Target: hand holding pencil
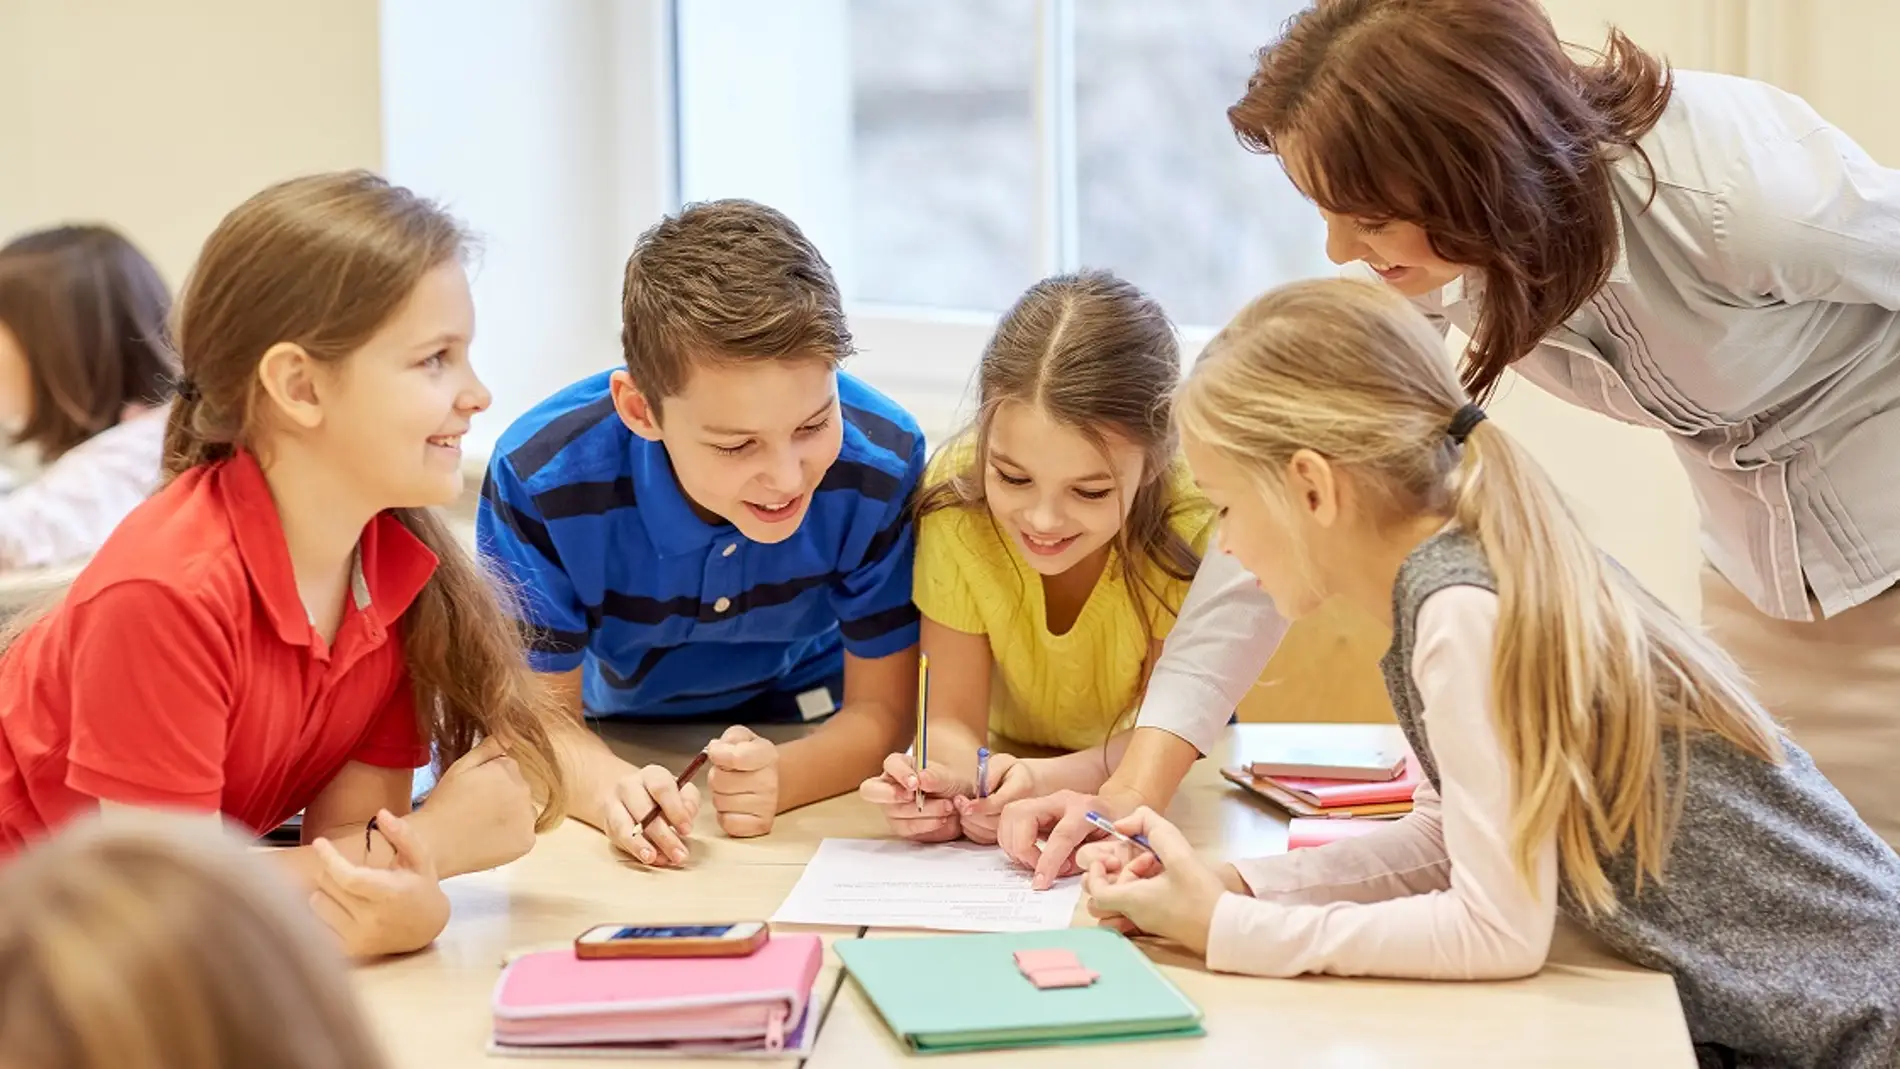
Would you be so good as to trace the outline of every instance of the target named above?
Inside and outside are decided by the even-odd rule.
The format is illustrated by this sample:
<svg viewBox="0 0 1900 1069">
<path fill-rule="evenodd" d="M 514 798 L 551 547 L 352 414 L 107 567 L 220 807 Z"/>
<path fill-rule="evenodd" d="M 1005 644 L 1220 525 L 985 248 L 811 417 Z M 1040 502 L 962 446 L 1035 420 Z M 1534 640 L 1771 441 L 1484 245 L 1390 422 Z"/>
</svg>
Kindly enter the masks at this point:
<svg viewBox="0 0 1900 1069">
<path fill-rule="evenodd" d="M 699 789 L 689 781 L 703 763 L 703 753 L 689 764 L 682 776 L 657 763 L 638 768 L 622 765 L 626 772 L 613 781 L 595 810 L 599 815 L 592 820 L 617 847 L 646 865 L 682 865 L 688 858 L 685 837 L 689 835 L 700 807 Z M 590 814 L 583 812 L 575 814 L 586 820 Z"/>
<path fill-rule="evenodd" d="M 928 763 L 928 714 L 929 664 L 927 654 L 919 657 L 913 745 L 909 753 L 888 755 L 881 774 L 861 782 L 859 796 L 883 808 L 894 831 L 901 837 L 916 841 L 939 842 L 957 838 L 961 833 L 951 796 L 966 787 L 945 769 Z"/>
<path fill-rule="evenodd" d="M 1018 800 L 1035 796 L 1037 791 L 1034 773 L 1035 763 L 1002 753 L 989 753 L 986 749 L 979 751 L 979 788 L 973 796 L 958 797 L 957 802 L 964 836 L 974 842 L 988 844 L 997 843 L 1002 813 L 1007 806 Z"/>
<path fill-rule="evenodd" d="M 908 753 L 889 754 L 880 775 L 864 780 L 859 789 L 860 798 L 882 807 L 895 835 L 915 841 L 938 842 L 964 837 L 978 843 L 994 843 L 1001 811 L 1008 803 L 1033 793 L 1032 764 L 1003 753 L 977 759 L 983 767 L 985 777 L 980 787 L 972 778 L 967 766 L 960 772 L 940 761 L 919 771 Z"/>
<path fill-rule="evenodd" d="M 897 753 L 886 757 L 881 774 L 862 781 L 858 796 L 883 809 L 891 829 L 897 836 L 919 842 L 942 842 L 959 838 L 962 833 L 956 805 L 957 796 L 971 789 L 968 781 L 939 764 L 924 768 L 920 773 L 909 754 Z"/>
</svg>

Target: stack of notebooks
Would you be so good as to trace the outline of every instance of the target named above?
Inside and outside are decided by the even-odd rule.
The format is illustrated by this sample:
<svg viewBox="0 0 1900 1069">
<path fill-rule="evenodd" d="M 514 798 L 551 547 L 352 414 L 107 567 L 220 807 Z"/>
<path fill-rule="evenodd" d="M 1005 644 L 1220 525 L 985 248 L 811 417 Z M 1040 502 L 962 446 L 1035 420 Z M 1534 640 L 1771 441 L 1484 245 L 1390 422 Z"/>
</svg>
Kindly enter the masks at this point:
<svg viewBox="0 0 1900 1069">
<path fill-rule="evenodd" d="M 1399 728 L 1391 725 L 1361 724 L 1256 724 L 1239 727 L 1235 765 L 1222 770 L 1223 777 L 1287 811 L 1296 818 L 1395 818 L 1411 811 L 1411 798 L 1423 775 Z M 1328 832 L 1326 839 L 1342 837 Z"/>
</svg>

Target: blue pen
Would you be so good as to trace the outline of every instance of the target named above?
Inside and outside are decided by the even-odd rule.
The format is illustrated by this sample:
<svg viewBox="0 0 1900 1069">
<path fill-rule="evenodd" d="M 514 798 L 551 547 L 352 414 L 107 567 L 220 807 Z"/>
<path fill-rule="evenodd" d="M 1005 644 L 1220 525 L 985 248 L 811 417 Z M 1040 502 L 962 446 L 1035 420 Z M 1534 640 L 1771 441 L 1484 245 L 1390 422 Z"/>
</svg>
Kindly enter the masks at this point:
<svg viewBox="0 0 1900 1069">
<path fill-rule="evenodd" d="M 978 799 L 987 798 L 987 767 L 990 755 L 990 751 L 985 747 L 980 747 L 977 753 L 977 763 L 976 778 Z"/>
<path fill-rule="evenodd" d="M 1149 844 L 1144 835 L 1128 836 L 1114 827 L 1113 823 L 1094 811 L 1085 814 L 1085 820 L 1108 836 L 1146 851 L 1158 859 L 1158 855 Z"/>
</svg>

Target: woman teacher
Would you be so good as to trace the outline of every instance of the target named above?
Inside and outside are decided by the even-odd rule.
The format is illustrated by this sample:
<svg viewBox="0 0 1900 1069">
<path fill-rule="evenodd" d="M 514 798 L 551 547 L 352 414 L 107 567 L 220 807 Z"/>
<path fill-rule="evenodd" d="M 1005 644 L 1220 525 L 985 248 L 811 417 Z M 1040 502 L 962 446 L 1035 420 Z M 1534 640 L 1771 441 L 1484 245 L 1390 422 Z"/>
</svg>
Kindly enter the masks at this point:
<svg viewBox="0 0 1900 1069">
<path fill-rule="evenodd" d="M 1883 839 L 1900 845 L 1900 597 L 1900 272 L 1900 172 L 1882 166 L 1799 98 L 1758 81 L 1670 69 L 1615 30 L 1603 55 L 1578 63 L 1535 0 L 1329 0 L 1300 13 L 1267 48 L 1229 120 L 1245 146 L 1275 156 L 1325 218 L 1329 258 L 1380 278 L 1471 339 L 1461 369 L 1473 397 L 1486 399 L 1507 367 L 1571 404 L 1668 434 L 1694 488 L 1702 520 L 1704 624 L 1750 675 L 1763 701 Z M 1201 598 L 1186 605 L 1156 672 L 1180 646 L 1220 680 L 1205 692 L 1235 693 L 1236 673 L 1257 672 L 1285 627 L 1227 558 L 1210 553 Z M 1246 601 L 1268 625 L 1251 654 L 1206 658 L 1208 634 L 1240 631 L 1233 618 Z M 1167 712 L 1197 739 L 1229 715 L 1211 702 Z M 1004 816 L 1008 842 L 1052 818 L 1056 799 Z M 1195 605 L 1219 617 L 1205 630 Z"/>
</svg>

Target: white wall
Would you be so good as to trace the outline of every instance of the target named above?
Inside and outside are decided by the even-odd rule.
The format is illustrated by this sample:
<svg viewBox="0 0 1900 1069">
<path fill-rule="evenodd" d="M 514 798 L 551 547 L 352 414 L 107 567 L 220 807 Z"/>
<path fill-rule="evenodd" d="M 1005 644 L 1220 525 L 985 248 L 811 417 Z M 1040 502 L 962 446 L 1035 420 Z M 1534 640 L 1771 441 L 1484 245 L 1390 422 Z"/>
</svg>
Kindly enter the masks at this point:
<svg viewBox="0 0 1900 1069">
<path fill-rule="evenodd" d="M 479 315 L 476 360 L 496 393 L 495 411 L 477 423 L 471 447 L 481 450 L 520 412 L 558 385 L 617 360 L 619 270 L 635 236 L 672 202 L 669 39 L 665 0 L 324 0 L 319 4 L 253 0 L 0 0 L 0 237 L 66 220 L 96 220 L 119 226 L 152 255 L 174 287 L 181 282 L 204 238 L 224 213 L 271 181 L 314 171 L 367 166 L 447 201 L 486 241 L 473 278 Z"/>
<path fill-rule="evenodd" d="M 1891 55 L 1894 42 L 1900 39 L 1900 3 L 1885 0 L 1544 0 L 1560 33 L 1581 44 L 1601 45 L 1605 23 L 1620 25 L 1638 44 L 1661 53 L 1677 67 L 1722 71 L 1768 81 L 1805 97 L 1822 115 L 1854 137 L 1880 161 L 1900 166 L 1900 113 L 1892 106 L 1895 84 Z"/>
<path fill-rule="evenodd" d="M 496 401 L 471 433 L 471 452 L 484 452 L 516 417 L 558 386 L 618 362 L 618 302 L 621 268 L 638 231 L 659 217 L 670 197 L 670 131 L 653 99 L 664 78 L 665 5 L 654 0 L 564 0 L 555 4 L 537 0 L 384 0 L 381 50 L 384 157 L 390 178 L 441 199 L 480 236 L 484 248 L 471 276 L 478 316 L 474 358 Z"/>
<path fill-rule="evenodd" d="M 117 225 L 150 254 L 175 287 L 207 234 L 225 212 L 269 182 L 311 171 L 380 165 L 376 0 L 327 0 L 319 4 L 243 0 L 0 0 L 0 237 L 73 219 Z"/>
<path fill-rule="evenodd" d="M 1752 0 L 1771 47 L 1762 59 L 1769 79 L 1804 96 L 1826 118 L 1852 136 L 1879 161 L 1889 166 L 1900 166 L 1900 111 L 1894 105 L 1898 85 L 1892 50 L 1900 38 L 1900 3 L 1888 0 Z"/>
</svg>

